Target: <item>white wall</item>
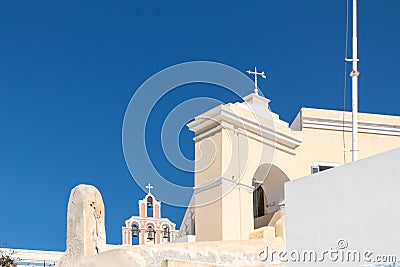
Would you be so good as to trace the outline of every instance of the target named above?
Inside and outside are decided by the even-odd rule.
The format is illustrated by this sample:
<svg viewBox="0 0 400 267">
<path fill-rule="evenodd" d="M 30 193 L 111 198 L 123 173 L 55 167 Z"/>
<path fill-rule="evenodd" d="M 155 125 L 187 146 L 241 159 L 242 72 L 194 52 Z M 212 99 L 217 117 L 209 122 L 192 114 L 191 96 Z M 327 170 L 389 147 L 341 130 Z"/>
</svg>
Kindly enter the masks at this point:
<svg viewBox="0 0 400 267">
<path fill-rule="evenodd" d="M 340 251 L 358 250 L 362 253 L 366 250 L 373 252 L 372 259 L 377 255 L 397 255 L 397 259 L 400 260 L 400 148 L 349 164 L 289 182 L 285 184 L 286 210 L 287 251 L 297 250 L 301 252 L 305 250 L 316 250 L 318 257 L 325 250 L 334 249 Z M 360 265 L 353 262 L 347 263 L 332 262 L 328 260 L 319 266 L 351 266 Z M 337 243 L 340 238 L 348 241 L 348 249 L 339 250 Z M 311 266 L 310 262 L 288 263 L 288 266 Z M 339 257 L 343 254 L 334 254 L 333 258 Z M 325 253 L 326 258 L 330 258 Z"/>
<path fill-rule="evenodd" d="M 51 251 L 33 250 L 18 249 L 6 248 L 0 248 L 5 254 L 12 254 L 12 258 L 16 260 L 18 267 L 27 267 L 25 266 L 34 267 L 54 267 L 64 253 L 64 252 Z"/>
</svg>

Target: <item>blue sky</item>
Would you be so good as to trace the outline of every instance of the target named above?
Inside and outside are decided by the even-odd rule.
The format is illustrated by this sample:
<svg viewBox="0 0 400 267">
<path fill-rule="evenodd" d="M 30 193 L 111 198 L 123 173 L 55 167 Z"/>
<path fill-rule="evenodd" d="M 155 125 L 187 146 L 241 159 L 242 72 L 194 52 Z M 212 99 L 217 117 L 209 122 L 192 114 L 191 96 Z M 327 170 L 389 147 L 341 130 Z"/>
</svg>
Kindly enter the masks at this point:
<svg viewBox="0 0 400 267">
<path fill-rule="evenodd" d="M 206 60 L 220 62 L 244 71 L 255 66 L 267 72 L 269 78 L 259 83 L 264 94 L 272 100 L 271 107 L 283 120 L 291 122 L 302 106 L 343 110 L 343 67 L 345 40 L 345 0 L 229 1 L 82 1 L 18 0 L 0 2 L 0 167 L 2 211 L 0 223 L 0 242 L 15 248 L 65 250 L 66 208 L 70 190 L 79 183 L 94 184 L 102 193 L 106 208 L 106 224 L 108 243 L 121 244 L 121 227 L 125 219 L 137 213 L 137 201 L 146 194 L 135 184 L 126 166 L 121 145 L 122 126 L 125 110 L 136 89 L 148 78 L 164 68 L 179 63 L 196 60 Z M 359 109 L 363 112 L 399 115 L 398 64 L 400 60 L 400 18 L 398 14 L 400 4 L 399 0 L 362 0 L 359 9 L 359 24 L 360 88 Z M 167 113 L 177 104 L 196 95 L 216 98 L 224 102 L 237 101 L 236 97 L 212 86 L 197 86 L 195 90 L 177 89 L 158 104 L 152 130 L 147 137 L 155 141 L 149 149 L 157 165 L 177 183 L 190 186 L 193 182 L 193 174 L 173 170 L 162 155 L 159 139 L 160 126 Z M 189 158 L 193 158 L 193 137 L 188 130 L 183 130 L 179 138 L 183 153 Z M 165 205 L 162 212 L 179 225 L 185 210 Z M 346 110 L 350 107 L 350 87 L 348 89 Z"/>
</svg>

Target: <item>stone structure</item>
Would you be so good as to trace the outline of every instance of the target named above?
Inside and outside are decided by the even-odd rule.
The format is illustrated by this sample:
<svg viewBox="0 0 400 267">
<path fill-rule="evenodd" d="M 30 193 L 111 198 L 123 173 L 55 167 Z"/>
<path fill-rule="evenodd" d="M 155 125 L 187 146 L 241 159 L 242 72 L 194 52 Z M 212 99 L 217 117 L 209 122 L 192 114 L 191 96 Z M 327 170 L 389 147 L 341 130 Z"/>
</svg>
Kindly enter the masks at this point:
<svg viewBox="0 0 400 267">
<path fill-rule="evenodd" d="M 125 221 L 125 225 L 122 229 L 122 240 L 123 245 L 161 244 L 173 241 L 177 238 L 179 230 L 176 229 L 176 224 L 172 222 L 167 218 L 161 218 L 161 204 L 154 196 L 151 192 L 151 184 L 147 185 L 148 193 L 143 199 L 138 201 L 139 211 L 139 216 L 133 216 Z"/>
<path fill-rule="evenodd" d="M 90 185 L 79 185 L 72 189 L 68 203 L 67 218 L 67 228 L 66 251 L 64 255 L 57 266 L 63 267 L 78 266 L 90 266 L 91 258 L 93 256 L 98 255 L 110 249 L 106 244 L 105 221 L 105 213 L 104 204 L 100 192 L 94 187 Z M 116 254 L 114 252 L 108 254 Z"/>
<path fill-rule="evenodd" d="M 272 234 L 266 239 L 260 239 L 245 241 L 202 242 L 188 243 L 172 243 L 129 246 L 106 245 L 104 218 L 105 210 L 100 192 L 95 187 L 88 185 L 79 185 L 71 190 L 67 214 L 67 249 L 57 266 L 62 267 L 107 267 L 111 266 L 120 267 L 153 266 L 157 267 L 178 266 L 197 266 L 201 267 L 220 266 L 283 266 L 278 262 L 267 265 L 263 261 L 262 253 L 267 247 L 281 250 L 285 248 L 283 238 L 277 238 Z"/>
<path fill-rule="evenodd" d="M 193 204 L 193 199 L 190 203 L 189 207 L 187 209 L 183 219 L 182 222 L 178 236 L 178 240 L 185 240 L 188 242 L 195 241 L 195 216 Z"/>
</svg>

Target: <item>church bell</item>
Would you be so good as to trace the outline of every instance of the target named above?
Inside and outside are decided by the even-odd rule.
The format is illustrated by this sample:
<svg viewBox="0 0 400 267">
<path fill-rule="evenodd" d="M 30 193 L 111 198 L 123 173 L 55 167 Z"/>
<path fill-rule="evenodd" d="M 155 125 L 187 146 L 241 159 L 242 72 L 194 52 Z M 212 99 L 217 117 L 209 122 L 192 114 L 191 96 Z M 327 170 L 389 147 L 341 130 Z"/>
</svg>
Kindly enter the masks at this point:
<svg viewBox="0 0 400 267">
<path fill-rule="evenodd" d="M 162 234 L 163 234 L 163 238 L 168 239 L 169 237 L 169 229 L 166 227 L 164 227 Z"/>
<path fill-rule="evenodd" d="M 154 230 L 151 228 L 150 227 L 147 231 L 147 239 L 149 240 L 153 240 L 154 238 Z"/>
<path fill-rule="evenodd" d="M 151 198 L 148 198 L 147 202 L 147 206 L 148 208 L 152 208 L 153 205 L 152 200 Z"/>
<path fill-rule="evenodd" d="M 137 226 L 133 226 L 132 229 L 132 236 L 134 237 L 138 237 L 138 231 L 139 233 L 138 228 Z"/>
</svg>

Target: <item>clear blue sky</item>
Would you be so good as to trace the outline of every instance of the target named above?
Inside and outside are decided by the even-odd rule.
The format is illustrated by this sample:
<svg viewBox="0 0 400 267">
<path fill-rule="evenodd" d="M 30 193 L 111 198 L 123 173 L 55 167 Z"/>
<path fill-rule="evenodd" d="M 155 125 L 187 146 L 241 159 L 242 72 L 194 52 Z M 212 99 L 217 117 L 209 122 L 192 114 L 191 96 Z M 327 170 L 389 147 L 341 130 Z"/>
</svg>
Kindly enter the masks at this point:
<svg viewBox="0 0 400 267">
<path fill-rule="evenodd" d="M 92 1 L 17 0 L 0 2 L 0 162 L 1 196 L 0 243 L 6 242 L 9 247 L 19 248 L 65 250 L 66 207 L 71 188 L 80 183 L 94 184 L 101 192 L 106 205 L 106 224 L 108 243 L 121 244 L 121 227 L 125 219 L 137 213 L 137 200 L 145 194 L 134 182 L 125 164 L 121 142 L 122 124 L 126 107 L 135 91 L 147 78 L 166 67 L 179 63 L 195 60 L 209 60 L 223 63 L 244 71 L 255 66 L 267 72 L 268 80 L 259 83 L 263 93 L 272 100 L 271 107 L 282 119 L 291 122 L 301 107 L 312 107 L 342 110 L 343 106 L 343 67 L 345 40 L 345 0 L 229 1 Z M 400 115 L 398 81 L 400 50 L 400 2 L 396 0 L 362 0 L 359 7 L 360 103 L 360 111 L 365 112 Z M 178 90 L 167 97 L 157 108 L 152 134 L 155 141 L 151 150 L 157 166 L 169 166 L 160 153 L 159 129 L 165 114 L 181 101 L 192 97 L 186 90 Z M 235 97 L 215 88 L 204 86 L 197 89 L 197 96 L 208 96 L 225 101 L 237 101 Z M 183 184 L 190 185 L 193 181 L 193 174 L 176 172 L 171 167 L 165 167 L 166 174 Z M 184 155 L 193 158 L 193 143 L 191 133 L 185 130 L 180 138 Z M 163 206 L 163 213 L 179 224 L 185 209 Z"/>
</svg>

